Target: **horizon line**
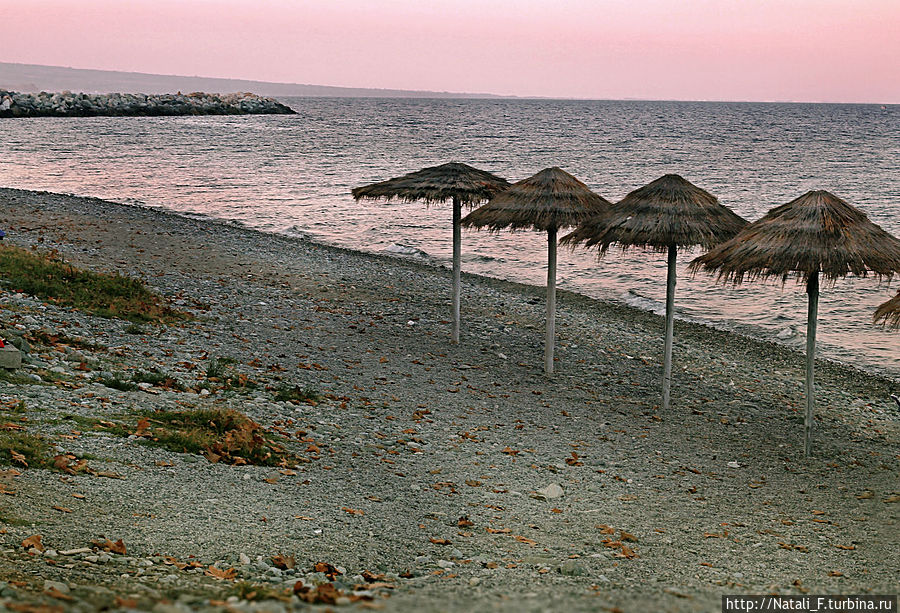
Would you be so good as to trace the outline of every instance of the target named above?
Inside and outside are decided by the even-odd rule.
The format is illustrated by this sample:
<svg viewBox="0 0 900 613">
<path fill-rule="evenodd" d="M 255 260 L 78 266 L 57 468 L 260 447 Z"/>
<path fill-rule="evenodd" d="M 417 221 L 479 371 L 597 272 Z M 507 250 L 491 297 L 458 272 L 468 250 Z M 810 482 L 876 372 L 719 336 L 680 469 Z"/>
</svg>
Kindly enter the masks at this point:
<svg viewBox="0 0 900 613">
<path fill-rule="evenodd" d="M 411 89 L 392 87 L 379 87 L 302 83 L 294 81 L 269 81 L 250 78 L 169 74 L 148 72 L 78 67 L 20 62 L 1 61 L 0 66 L 5 64 L 32 67 L 61 69 L 75 71 L 85 71 L 186 79 L 198 79 L 246 82 L 268 85 L 314 87 L 348 90 L 361 90 L 381 92 L 401 92 L 415 94 L 437 94 L 434 98 L 477 99 L 490 99 L 601 102 L 676 102 L 786 104 L 834 104 L 888 106 L 899 106 L 900 102 L 870 101 L 810 100 L 786 100 L 712 99 L 656 98 L 626 97 L 616 98 L 568 96 L 546 96 L 441 90 Z M 332 97 L 355 98 L 369 98 L 373 96 L 328 96 L 299 95 L 282 97 L 303 98 L 325 98 Z M 408 96 L 380 96 L 384 98 L 413 98 Z M 429 95 L 414 96 L 419 99 L 433 99 Z"/>
</svg>

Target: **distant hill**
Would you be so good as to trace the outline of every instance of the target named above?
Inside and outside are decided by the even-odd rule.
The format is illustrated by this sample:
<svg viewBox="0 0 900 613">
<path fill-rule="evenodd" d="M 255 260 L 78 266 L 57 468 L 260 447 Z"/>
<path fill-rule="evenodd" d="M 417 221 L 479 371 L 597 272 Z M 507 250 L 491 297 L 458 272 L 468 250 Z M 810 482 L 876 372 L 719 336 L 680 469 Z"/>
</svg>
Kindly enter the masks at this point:
<svg viewBox="0 0 900 613">
<path fill-rule="evenodd" d="M 364 97 L 381 98 L 392 97 L 415 98 L 503 98 L 498 95 L 406 90 L 340 87 L 316 85 L 202 77 L 194 77 L 85 69 L 0 62 L 0 89 L 23 92 L 56 92 L 67 91 L 89 93 L 137 93 L 152 94 L 181 92 L 185 93 L 194 92 L 220 93 L 251 92 L 262 96 L 279 97 Z"/>
</svg>

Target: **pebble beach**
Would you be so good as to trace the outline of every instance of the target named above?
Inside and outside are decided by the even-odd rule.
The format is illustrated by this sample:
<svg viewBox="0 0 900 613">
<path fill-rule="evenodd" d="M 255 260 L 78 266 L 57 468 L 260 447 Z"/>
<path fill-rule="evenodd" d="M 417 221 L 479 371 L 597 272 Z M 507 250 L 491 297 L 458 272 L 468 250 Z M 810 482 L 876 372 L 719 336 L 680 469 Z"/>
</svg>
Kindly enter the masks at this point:
<svg viewBox="0 0 900 613">
<path fill-rule="evenodd" d="M 661 410 L 663 319 L 653 314 L 563 291 L 557 297 L 557 360 L 553 377 L 543 375 L 543 288 L 463 274 L 461 344 L 450 345 L 450 270 L 424 263 L 327 246 L 228 224 L 94 199 L 0 188 L 0 224 L 9 243 L 56 251 L 77 267 L 138 277 L 193 319 L 159 326 L 91 316 L 0 287 L 0 328 L 4 337 L 19 336 L 28 347 L 20 379 L 0 382 L 0 406 L 20 408 L 15 422 L 48 438 L 59 451 L 87 461 L 93 473 L 72 475 L 25 467 L 1 467 L 0 606 L 24 602 L 86 611 L 98 609 L 279 611 L 374 607 L 387 611 L 720 611 L 722 594 L 896 594 L 900 564 L 900 411 L 889 395 L 900 391 L 900 382 L 830 361 L 817 363 L 817 409 L 811 458 L 803 458 L 803 353 L 690 322 L 676 321 L 671 408 Z M 84 425 L 86 419 L 137 421 L 136 410 L 236 408 L 267 428 L 305 432 L 288 444 L 304 461 L 291 469 L 211 463 L 204 456 L 166 451 Z M 112 389 L 101 381 L 139 371 L 167 372 L 181 389 L 145 384 L 131 392 Z M 202 385 L 214 360 L 254 385 L 242 390 L 210 390 Z M 333 585 L 336 596 L 311 603 L 292 591 L 299 580 L 306 586 Z M 316 392 L 316 402 L 278 401 L 272 390 L 286 385 Z M 234 592 L 239 581 L 272 590 L 265 598 Z M 125 554 L 92 546 L 97 539 L 124 542 Z M 40 533 L 44 551 L 21 545 Z"/>
</svg>

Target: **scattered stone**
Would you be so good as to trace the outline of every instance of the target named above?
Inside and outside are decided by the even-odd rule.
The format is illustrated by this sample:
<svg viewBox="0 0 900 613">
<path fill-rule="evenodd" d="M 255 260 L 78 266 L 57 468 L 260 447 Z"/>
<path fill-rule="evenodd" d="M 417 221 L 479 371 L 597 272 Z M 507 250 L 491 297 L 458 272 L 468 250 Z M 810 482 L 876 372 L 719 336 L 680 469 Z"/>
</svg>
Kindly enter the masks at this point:
<svg viewBox="0 0 900 613">
<path fill-rule="evenodd" d="M 62 594 L 69 594 L 70 590 L 69 586 L 65 583 L 60 582 L 51 580 L 45 580 L 43 584 L 44 591 L 54 590 Z"/>
<path fill-rule="evenodd" d="M 545 487 L 534 492 L 532 496 L 534 498 L 542 500 L 551 500 L 561 498 L 564 494 L 564 490 L 558 483 L 551 483 Z"/>
<path fill-rule="evenodd" d="M 568 560 L 559 566 L 558 570 L 560 574 L 567 576 L 585 576 L 587 573 L 583 566 L 575 560 Z"/>
</svg>

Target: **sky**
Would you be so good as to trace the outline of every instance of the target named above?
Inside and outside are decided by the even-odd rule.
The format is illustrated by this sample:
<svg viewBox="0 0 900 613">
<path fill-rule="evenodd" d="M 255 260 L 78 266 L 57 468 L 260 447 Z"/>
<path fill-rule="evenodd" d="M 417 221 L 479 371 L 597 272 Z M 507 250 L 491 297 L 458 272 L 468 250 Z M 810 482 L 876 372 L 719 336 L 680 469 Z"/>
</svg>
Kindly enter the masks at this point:
<svg viewBox="0 0 900 613">
<path fill-rule="evenodd" d="M 326 85 L 582 98 L 900 103 L 900 0 L 115 0 L 0 0 L 0 61 L 85 68 Z"/>
</svg>

